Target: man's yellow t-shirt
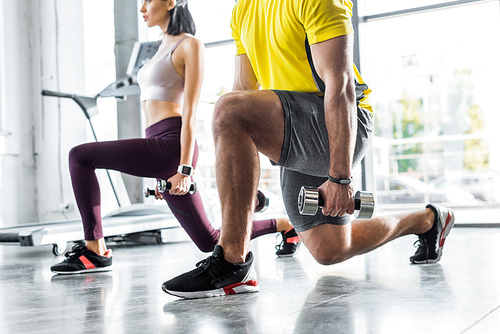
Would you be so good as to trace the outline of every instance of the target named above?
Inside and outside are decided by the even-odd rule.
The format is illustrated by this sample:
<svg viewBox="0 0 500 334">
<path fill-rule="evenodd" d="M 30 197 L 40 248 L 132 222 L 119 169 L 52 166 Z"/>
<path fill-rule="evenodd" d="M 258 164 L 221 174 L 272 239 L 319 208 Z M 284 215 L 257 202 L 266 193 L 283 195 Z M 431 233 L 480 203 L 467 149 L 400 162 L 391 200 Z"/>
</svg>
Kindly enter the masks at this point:
<svg viewBox="0 0 500 334">
<path fill-rule="evenodd" d="M 233 10 L 231 22 L 232 33 L 237 49 L 237 55 L 246 54 L 250 61 L 254 72 L 262 88 L 269 89 L 286 90 L 320 94 L 324 91 L 324 84 L 315 72 L 310 53 L 309 45 L 321 42 L 336 37 L 354 33 L 351 22 L 352 12 L 352 2 L 347 0 L 238 0 Z M 366 100 L 370 90 L 353 64 L 356 78 L 356 90 L 358 102 L 360 106 L 371 111 L 372 109 Z"/>
</svg>

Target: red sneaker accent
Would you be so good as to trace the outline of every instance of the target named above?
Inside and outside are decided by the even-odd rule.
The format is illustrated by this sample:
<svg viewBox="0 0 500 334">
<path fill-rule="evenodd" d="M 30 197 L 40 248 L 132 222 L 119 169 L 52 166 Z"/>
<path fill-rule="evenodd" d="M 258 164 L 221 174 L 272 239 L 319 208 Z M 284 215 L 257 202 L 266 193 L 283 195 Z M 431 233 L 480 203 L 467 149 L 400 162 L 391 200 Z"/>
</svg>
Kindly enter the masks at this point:
<svg viewBox="0 0 500 334">
<path fill-rule="evenodd" d="M 445 225 L 442 231 L 440 236 L 439 247 L 442 247 L 444 244 L 446 238 L 443 237 L 443 236 L 445 232 L 446 228 L 451 220 L 452 219 L 452 215 L 450 211 L 448 211 L 448 215 L 446 220 Z"/>
<path fill-rule="evenodd" d="M 83 255 L 79 257 L 79 260 L 83 263 L 86 268 L 87 269 L 91 269 L 96 268 L 94 264 L 87 259 L 84 255 Z"/>
<path fill-rule="evenodd" d="M 295 236 L 297 237 L 291 237 L 286 239 L 286 242 L 289 243 L 298 243 L 300 240 L 299 236 Z"/>
<path fill-rule="evenodd" d="M 258 285 L 258 281 L 254 280 L 250 280 L 250 281 L 238 283 L 233 284 L 223 288 L 223 291 L 224 289 L 226 295 L 232 294 L 236 294 L 236 293 L 233 289 L 236 287 L 243 285 L 256 286 Z"/>
<path fill-rule="evenodd" d="M 110 249 L 108 249 L 104 255 L 101 255 L 107 258 L 111 258 L 112 256 L 112 250 Z"/>
</svg>

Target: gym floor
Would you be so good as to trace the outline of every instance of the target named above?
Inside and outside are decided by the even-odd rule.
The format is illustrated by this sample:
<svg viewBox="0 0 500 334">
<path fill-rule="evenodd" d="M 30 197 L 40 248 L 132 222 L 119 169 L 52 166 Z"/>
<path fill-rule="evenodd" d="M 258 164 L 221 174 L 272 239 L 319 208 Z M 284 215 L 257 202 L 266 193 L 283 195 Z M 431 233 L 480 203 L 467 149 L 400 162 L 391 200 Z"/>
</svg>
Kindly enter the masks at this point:
<svg viewBox="0 0 500 334">
<path fill-rule="evenodd" d="M 260 292 L 248 294 L 193 300 L 183 300 L 166 294 L 160 289 L 163 281 L 193 268 L 195 263 L 209 255 L 200 252 L 190 241 L 161 245 L 150 244 L 132 245 L 117 245 L 113 247 L 114 271 L 107 273 L 67 276 L 54 276 L 48 268 L 64 258 L 52 255 L 50 247 L 25 248 L 0 245 L 0 333 L 256 333 L 499 333 L 500 327 L 500 228 L 474 228 L 456 227 L 451 233 L 446 243 L 442 260 L 439 264 L 411 265 L 407 258 L 414 253 L 414 236 L 402 237 L 372 252 L 333 266 L 323 266 L 316 263 L 304 246 L 294 258 L 277 259 L 274 254 L 275 237 L 271 234 L 252 241 L 251 247 L 256 257 L 256 269 L 260 282 Z"/>
</svg>

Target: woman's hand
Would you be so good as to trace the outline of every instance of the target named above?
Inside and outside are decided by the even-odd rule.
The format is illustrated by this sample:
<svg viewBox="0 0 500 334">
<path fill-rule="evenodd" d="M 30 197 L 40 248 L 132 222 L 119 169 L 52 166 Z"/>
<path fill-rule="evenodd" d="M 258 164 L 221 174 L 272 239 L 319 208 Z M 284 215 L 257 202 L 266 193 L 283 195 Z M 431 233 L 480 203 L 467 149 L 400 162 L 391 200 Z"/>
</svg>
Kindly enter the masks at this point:
<svg viewBox="0 0 500 334">
<path fill-rule="evenodd" d="M 156 186 L 155 189 L 155 199 L 158 200 L 162 200 L 164 199 L 162 193 L 158 190 L 158 186 Z"/>
<path fill-rule="evenodd" d="M 184 195 L 188 193 L 191 182 L 191 180 L 190 176 L 188 176 L 178 173 L 176 173 L 176 174 L 167 180 L 167 182 L 171 182 L 172 186 L 169 192 L 170 195 Z"/>
</svg>

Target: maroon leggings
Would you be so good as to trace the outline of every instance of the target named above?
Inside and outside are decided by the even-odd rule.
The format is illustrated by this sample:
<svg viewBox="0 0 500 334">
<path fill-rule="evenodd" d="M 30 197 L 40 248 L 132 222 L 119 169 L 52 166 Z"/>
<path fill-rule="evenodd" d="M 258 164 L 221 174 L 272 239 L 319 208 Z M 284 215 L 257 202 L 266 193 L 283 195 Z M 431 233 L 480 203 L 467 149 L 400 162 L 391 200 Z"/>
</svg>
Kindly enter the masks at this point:
<svg viewBox="0 0 500 334">
<path fill-rule="evenodd" d="M 115 141 L 87 143 L 74 147 L 69 154 L 69 166 L 74 193 L 83 223 L 85 240 L 95 240 L 103 238 L 100 203 L 100 189 L 94 169 L 110 169 L 136 176 L 163 179 L 168 179 L 176 173 L 180 158 L 180 143 L 181 117 L 173 117 L 159 121 L 146 129 L 146 138 L 119 140 Z M 170 195 L 167 191 L 162 193 L 172 212 L 190 237 L 202 252 L 212 252 L 218 240 L 220 231 L 213 228 L 205 212 L 199 190 L 194 194 L 188 194 L 181 196 Z M 251 239 L 262 235 L 276 232 L 276 223 L 274 219 L 253 222 Z M 198 147 L 196 144 L 193 159 L 193 167 L 196 167 L 198 156 Z"/>
</svg>

